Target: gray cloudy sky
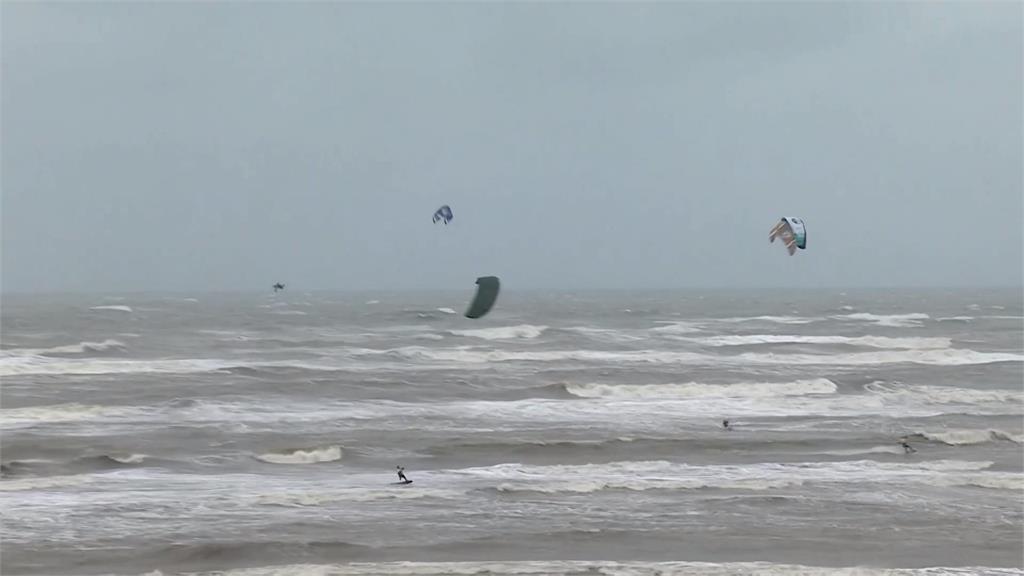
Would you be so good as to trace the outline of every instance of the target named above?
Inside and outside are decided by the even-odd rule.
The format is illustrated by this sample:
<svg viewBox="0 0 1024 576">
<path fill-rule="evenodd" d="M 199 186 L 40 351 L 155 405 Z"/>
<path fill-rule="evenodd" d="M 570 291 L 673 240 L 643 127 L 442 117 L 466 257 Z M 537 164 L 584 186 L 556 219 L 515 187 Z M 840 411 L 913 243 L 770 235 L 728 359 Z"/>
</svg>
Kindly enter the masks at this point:
<svg viewBox="0 0 1024 576">
<path fill-rule="evenodd" d="M 2 3 L 2 286 L 5 291 L 264 289 L 278 279 L 297 289 L 466 288 L 480 274 L 499 274 L 507 287 L 852 286 L 1022 284 L 1022 3 L 518 3 L 18 3 Z M 809 248 L 791 258 L 766 235 L 782 215 L 802 216 L 808 223 Z M 431 225 L 431 212 L 444 202 L 452 206 L 456 218 L 449 227 Z"/>
</svg>

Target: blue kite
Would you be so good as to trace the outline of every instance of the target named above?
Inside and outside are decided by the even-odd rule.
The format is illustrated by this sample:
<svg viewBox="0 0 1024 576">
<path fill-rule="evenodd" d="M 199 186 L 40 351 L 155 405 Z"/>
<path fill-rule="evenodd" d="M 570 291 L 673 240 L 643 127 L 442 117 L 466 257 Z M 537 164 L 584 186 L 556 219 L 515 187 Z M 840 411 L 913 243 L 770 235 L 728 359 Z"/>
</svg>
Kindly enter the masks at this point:
<svg viewBox="0 0 1024 576">
<path fill-rule="evenodd" d="M 436 223 L 440 220 L 443 220 L 446 226 L 453 218 L 453 213 L 448 205 L 443 205 L 434 213 L 433 218 L 433 222 Z"/>
</svg>

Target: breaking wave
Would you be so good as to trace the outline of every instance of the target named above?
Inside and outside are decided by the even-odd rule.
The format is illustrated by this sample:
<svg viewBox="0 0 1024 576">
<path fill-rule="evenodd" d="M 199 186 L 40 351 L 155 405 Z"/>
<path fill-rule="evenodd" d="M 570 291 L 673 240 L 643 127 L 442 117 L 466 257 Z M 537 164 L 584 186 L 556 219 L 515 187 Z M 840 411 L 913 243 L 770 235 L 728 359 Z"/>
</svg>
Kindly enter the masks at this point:
<svg viewBox="0 0 1024 576">
<path fill-rule="evenodd" d="M 938 486 L 980 486 L 999 489 L 1016 489 L 1024 479 L 1019 473 L 985 472 L 993 463 L 986 461 L 937 460 L 913 463 L 891 463 L 868 460 L 793 463 L 789 464 L 765 463 L 742 465 L 713 465 L 699 466 L 660 461 L 615 462 L 603 464 L 536 466 L 517 464 L 501 464 L 484 468 L 466 469 L 454 472 L 478 478 L 501 492 L 588 493 L 606 490 L 685 490 L 711 488 L 720 489 L 765 490 L 812 484 L 851 483 L 919 484 Z"/>
<path fill-rule="evenodd" d="M 405 359 L 467 364 L 509 361 L 553 362 L 564 361 L 653 364 L 720 365 L 728 364 L 743 365 L 862 366 L 905 363 L 945 366 L 984 364 L 1003 362 L 1024 362 L 1024 355 L 1015 353 L 981 352 L 965 349 L 890 350 L 871 352 L 855 352 L 835 354 L 796 354 L 748 353 L 726 356 L 667 350 L 613 351 L 585 350 L 534 350 L 526 351 L 473 349 L 469 347 L 447 348 L 429 348 L 408 346 L 389 350 L 349 350 L 352 355 L 393 355 Z"/>
<path fill-rule="evenodd" d="M 90 310 L 96 310 L 98 311 L 103 310 L 118 311 L 131 313 L 133 311 L 131 307 L 124 305 L 102 305 L 98 306 L 90 307 Z"/>
<path fill-rule="evenodd" d="M 157 373 L 185 373 L 206 372 L 236 367 L 245 362 L 229 362 L 224 360 L 204 359 L 119 360 L 107 360 L 59 359 L 36 355 L 0 358 L 0 376 L 11 376 L 35 374 L 44 375 L 79 374 Z"/>
<path fill-rule="evenodd" d="M 459 490 L 445 489 L 426 489 L 422 488 L 414 489 L 395 489 L 391 487 L 383 488 L 342 488 L 326 491 L 287 491 L 279 493 L 257 495 L 253 498 L 256 504 L 270 506 L 297 507 L 315 507 L 338 502 L 370 502 L 384 500 L 402 500 L 432 498 L 446 498 L 451 499 L 464 497 L 465 493 Z"/>
<path fill-rule="evenodd" d="M 118 340 L 108 339 L 101 342 L 96 342 L 84 341 L 77 344 L 57 346 L 50 348 L 39 349 L 19 348 L 6 349 L 1 353 L 6 357 L 16 356 L 49 355 L 67 355 L 76 354 L 99 353 L 114 350 L 122 350 L 127 346 Z"/>
<path fill-rule="evenodd" d="M 10 491 L 39 490 L 74 486 L 84 484 L 92 481 L 94 477 L 87 474 L 74 474 L 76 475 L 36 477 L 32 478 L 8 479 L 0 480 L 0 491 Z"/>
<path fill-rule="evenodd" d="M 529 560 L 521 561 L 393 562 L 362 562 L 347 564 L 292 564 L 228 570 L 224 572 L 206 573 L 199 576 L 377 576 L 384 574 L 399 576 L 533 576 L 568 575 L 634 576 L 1021 576 L 1024 572 L 1018 568 L 999 568 L 979 566 L 911 568 L 906 569 L 851 567 L 824 567 L 764 562 L 705 562 L 671 561 L 667 562 L 633 561 Z"/>
<path fill-rule="evenodd" d="M 702 331 L 701 329 L 697 324 L 690 322 L 678 321 L 666 322 L 657 322 L 663 325 L 650 329 L 654 332 L 671 335 L 680 334 L 688 334 Z"/>
<path fill-rule="evenodd" d="M 864 454 L 875 454 L 879 453 L 898 454 L 904 454 L 904 449 L 898 445 L 888 446 L 878 446 L 862 448 L 856 448 L 843 450 L 823 451 L 822 454 L 838 456 L 852 456 Z"/>
<path fill-rule="evenodd" d="M 1024 444 L 1024 435 L 1010 433 L 1005 431 L 993 429 L 986 430 L 966 429 L 950 430 L 938 432 L 930 432 L 926 431 L 915 433 L 920 437 L 952 446 L 958 446 L 1007 441 L 1018 444 Z"/>
<path fill-rule="evenodd" d="M 822 320 L 824 318 L 817 318 L 793 316 L 781 316 L 764 315 L 753 317 L 744 317 L 726 318 L 720 319 L 720 321 L 733 323 L 752 322 L 768 322 L 780 324 L 796 325 L 807 324 Z"/>
<path fill-rule="evenodd" d="M 342 450 L 340 446 L 332 445 L 333 446 L 319 447 L 307 450 L 302 449 L 284 452 L 274 453 L 269 453 L 256 456 L 254 457 L 261 461 L 274 464 L 309 464 L 338 461 L 342 459 Z"/>
<path fill-rule="evenodd" d="M 452 330 L 450 333 L 457 336 L 473 337 L 488 340 L 521 339 L 533 339 L 539 337 L 548 327 L 543 325 L 539 326 L 524 324 L 523 325 L 503 327 L 463 330 Z"/>
<path fill-rule="evenodd" d="M 0 410 L 0 418 L 4 425 L 30 424 L 84 420 L 109 416 L 118 412 L 117 408 L 101 406 L 87 405 L 75 403 L 57 405 L 37 406 Z"/>
<path fill-rule="evenodd" d="M 766 344 L 792 343 L 797 344 L 843 344 L 875 348 L 904 349 L 942 349 L 951 347 L 951 339 L 944 337 L 909 337 L 903 338 L 876 336 L 862 336 L 856 337 L 836 336 L 777 335 L 765 334 L 754 334 L 750 335 L 735 335 L 717 336 L 702 338 L 691 338 L 687 340 L 707 346 L 742 346 Z"/>
<path fill-rule="evenodd" d="M 761 383 L 707 384 L 694 382 L 678 384 L 613 385 L 609 384 L 567 384 L 563 387 L 571 395 L 583 398 L 644 399 L 692 398 L 705 397 L 767 397 L 818 394 L 831 394 L 837 391 L 836 385 L 828 379 L 821 378 L 791 382 Z"/>
<path fill-rule="evenodd" d="M 915 327 L 921 325 L 921 320 L 926 320 L 930 318 L 929 314 L 919 313 L 885 315 L 879 315 L 868 313 L 855 313 L 845 315 L 837 316 L 842 319 L 871 322 L 879 326 L 890 327 Z"/>
</svg>

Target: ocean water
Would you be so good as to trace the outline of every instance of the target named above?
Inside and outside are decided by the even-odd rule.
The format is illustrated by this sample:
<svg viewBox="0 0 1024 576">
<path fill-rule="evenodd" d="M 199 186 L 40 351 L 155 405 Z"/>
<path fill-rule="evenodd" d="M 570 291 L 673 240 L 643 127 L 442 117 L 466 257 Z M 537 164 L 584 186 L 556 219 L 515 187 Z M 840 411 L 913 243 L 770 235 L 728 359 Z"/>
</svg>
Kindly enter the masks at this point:
<svg viewBox="0 0 1024 576">
<path fill-rule="evenodd" d="M 255 575 L 411 574 L 1024 574 L 1024 310 L 1020 290 L 780 291 L 760 292 L 504 293 L 492 314 L 477 322 L 462 317 L 469 293 L 345 294 L 324 293 L 52 296 L 4 295 L 0 360 L 0 507 L 0 570 L 4 574 L 205 574 Z M 396 486 L 395 466 L 403 465 L 414 484 Z M 907 455 L 897 443 L 902 436 L 918 451 Z"/>
</svg>

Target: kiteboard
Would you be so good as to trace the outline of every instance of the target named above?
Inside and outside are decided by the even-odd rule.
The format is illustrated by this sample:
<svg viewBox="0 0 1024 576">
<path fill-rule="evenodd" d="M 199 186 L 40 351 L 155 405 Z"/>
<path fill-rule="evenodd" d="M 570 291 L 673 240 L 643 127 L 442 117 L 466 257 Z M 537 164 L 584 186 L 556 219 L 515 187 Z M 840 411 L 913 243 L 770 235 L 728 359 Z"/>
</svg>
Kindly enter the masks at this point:
<svg viewBox="0 0 1024 576">
<path fill-rule="evenodd" d="M 414 481 L 410 480 L 406 480 L 404 481 L 400 481 L 392 483 L 394 485 L 407 485 L 412 483 Z"/>
</svg>

